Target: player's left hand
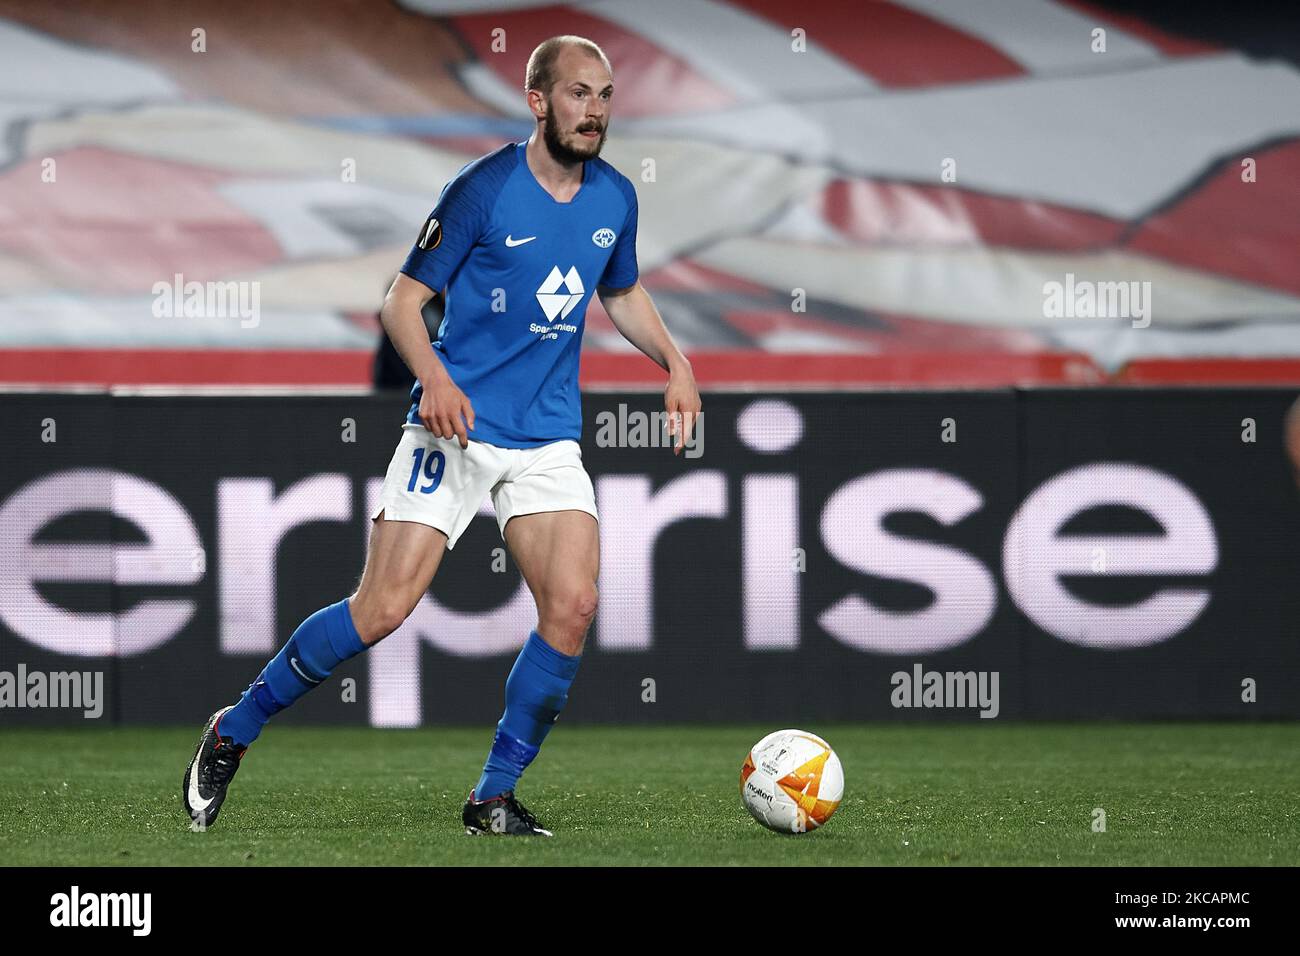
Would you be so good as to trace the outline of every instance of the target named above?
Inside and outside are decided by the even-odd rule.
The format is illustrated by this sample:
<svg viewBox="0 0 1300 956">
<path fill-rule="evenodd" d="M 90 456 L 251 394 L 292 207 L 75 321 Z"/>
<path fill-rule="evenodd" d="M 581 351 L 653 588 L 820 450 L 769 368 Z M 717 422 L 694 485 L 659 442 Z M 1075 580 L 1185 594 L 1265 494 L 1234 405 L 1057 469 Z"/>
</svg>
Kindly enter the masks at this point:
<svg viewBox="0 0 1300 956">
<path fill-rule="evenodd" d="M 701 401 L 693 373 L 688 366 L 671 372 L 665 392 L 665 408 L 668 415 L 668 426 L 669 434 L 675 437 L 673 448 L 674 454 L 680 454 L 686 442 L 694 432 L 696 421 L 701 412 Z"/>
</svg>

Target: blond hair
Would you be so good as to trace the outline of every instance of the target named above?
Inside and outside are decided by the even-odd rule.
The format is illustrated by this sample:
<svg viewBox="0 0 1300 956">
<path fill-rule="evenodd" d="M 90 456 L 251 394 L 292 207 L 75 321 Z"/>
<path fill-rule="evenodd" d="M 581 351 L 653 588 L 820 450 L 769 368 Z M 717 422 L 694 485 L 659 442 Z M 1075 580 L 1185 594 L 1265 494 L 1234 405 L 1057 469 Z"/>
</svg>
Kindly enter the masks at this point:
<svg viewBox="0 0 1300 956">
<path fill-rule="evenodd" d="M 612 69 L 608 59 L 601 48 L 591 40 L 575 35 L 560 35 L 545 40 L 534 49 L 529 58 L 526 69 L 524 91 L 537 90 L 548 96 L 552 87 L 556 81 L 555 65 L 560 55 L 566 47 L 574 46 L 591 56 L 600 59 L 606 70 L 612 74 Z"/>
</svg>

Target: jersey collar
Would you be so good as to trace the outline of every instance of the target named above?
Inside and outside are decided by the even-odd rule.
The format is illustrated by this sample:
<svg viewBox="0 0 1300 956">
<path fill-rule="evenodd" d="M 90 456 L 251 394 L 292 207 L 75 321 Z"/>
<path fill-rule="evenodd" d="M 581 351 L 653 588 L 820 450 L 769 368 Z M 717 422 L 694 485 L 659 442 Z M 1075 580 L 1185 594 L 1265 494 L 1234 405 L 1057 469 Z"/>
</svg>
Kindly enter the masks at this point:
<svg viewBox="0 0 1300 956">
<path fill-rule="evenodd" d="M 569 206 L 578 202 L 588 190 L 588 185 L 591 175 L 590 160 L 583 162 L 583 176 L 578 190 L 568 202 L 561 202 L 555 199 L 538 181 L 526 161 L 526 152 L 527 140 L 516 143 L 516 151 L 518 163 L 523 167 L 524 173 L 539 193 L 558 206 Z"/>
</svg>

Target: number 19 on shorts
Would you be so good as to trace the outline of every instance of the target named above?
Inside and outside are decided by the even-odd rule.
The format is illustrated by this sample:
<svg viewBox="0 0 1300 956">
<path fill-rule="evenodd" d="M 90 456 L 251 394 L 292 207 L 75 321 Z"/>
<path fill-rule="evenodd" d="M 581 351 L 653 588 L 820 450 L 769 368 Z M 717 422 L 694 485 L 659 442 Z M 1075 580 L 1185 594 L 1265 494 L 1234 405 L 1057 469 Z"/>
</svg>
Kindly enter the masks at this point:
<svg viewBox="0 0 1300 956">
<path fill-rule="evenodd" d="M 429 494 L 437 489 L 442 479 L 445 469 L 445 454 L 437 449 L 426 454 L 428 450 L 424 448 L 417 448 L 413 453 L 414 461 L 407 488 L 408 493 L 416 490 L 419 482 L 418 490 L 422 493 Z"/>
</svg>

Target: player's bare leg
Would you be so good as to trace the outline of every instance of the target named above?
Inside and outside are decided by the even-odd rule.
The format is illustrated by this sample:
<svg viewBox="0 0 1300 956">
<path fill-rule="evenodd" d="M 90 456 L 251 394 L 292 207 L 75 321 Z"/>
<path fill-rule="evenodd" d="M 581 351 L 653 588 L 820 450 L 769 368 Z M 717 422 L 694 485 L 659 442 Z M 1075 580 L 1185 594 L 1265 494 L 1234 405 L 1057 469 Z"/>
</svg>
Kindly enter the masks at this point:
<svg viewBox="0 0 1300 956">
<path fill-rule="evenodd" d="M 534 598 L 538 611 L 538 631 L 550 646 L 571 657 L 582 653 L 586 634 L 597 607 L 597 582 L 599 571 L 599 533 L 597 519 L 583 511 L 558 511 L 513 517 L 505 528 L 506 542 Z"/>
<path fill-rule="evenodd" d="M 550 835 L 514 797 L 514 785 L 534 757 L 567 700 L 568 690 L 577 670 L 586 634 L 597 607 L 597 579 L 599 568 L 599 531 L 594 516 L 577 510 L 513 516 L 505 527 L 505 539 L 536 602 L 539 622 L 516 661 L 506 685 L 506 710 L 500 720 L 484 770 L 462 813 L 468 834 Z"/>
<path fill-rule="evenodd" d="M 382 511 L 372 527 L 366 565 L 357 591 L 349 600 L 351 614 L 358 633 L 366 646 L 371 646 L 397 629 L 407 618 L 427 591 L 446 551 L 447 535 L 431 526 L 412 521 L 388 521 Z"/>
</svg>

